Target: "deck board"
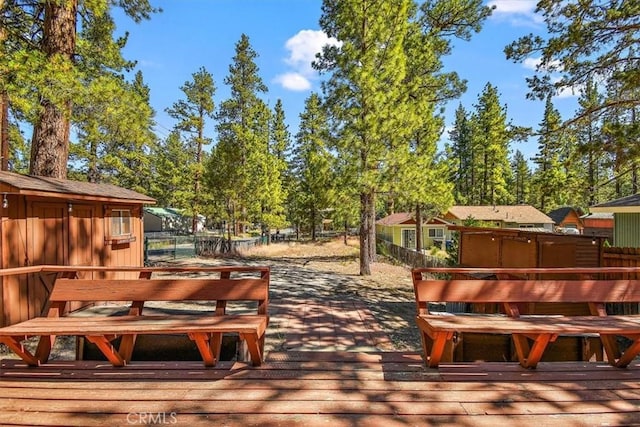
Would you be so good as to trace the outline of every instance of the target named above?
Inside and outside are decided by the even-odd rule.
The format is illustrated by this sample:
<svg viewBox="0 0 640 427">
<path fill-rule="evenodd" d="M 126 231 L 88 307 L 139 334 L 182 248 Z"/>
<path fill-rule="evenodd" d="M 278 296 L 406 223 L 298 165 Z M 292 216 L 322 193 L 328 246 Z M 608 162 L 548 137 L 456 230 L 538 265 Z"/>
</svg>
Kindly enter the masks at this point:
<svg viewBox="0 0 640 427">
<path fill-rule="evenodd" d="M 640 423 L 640 363 L 635 363 L 626 369 L 618 369 L 601 362 L 542 362 L 536 370 L 525 370 L 515 363 L 443 363 L 437 370 L 423 367 L 419 354 L 395 352 L 270 352 L 262 367 L 252 367 L 240 362 L 223 362 L 215 368 L 204 368 L 197 362 L 134 362 L 124 368 L 113 368 L 109 363 L 92 361 L 55 361 L 39 368 L 29 368 L 19 360 L 3 359 L 0 365 L 0 425 L 131 425 L 132 417 L 147 416 L 146 421 L 176 425 L 274 426 L 303 425 L 307 427 L 329 425 L 333 427 L 352 426 L 462 425 L 471 426 L 544 426 L 625 425 Z"/>
</svg>

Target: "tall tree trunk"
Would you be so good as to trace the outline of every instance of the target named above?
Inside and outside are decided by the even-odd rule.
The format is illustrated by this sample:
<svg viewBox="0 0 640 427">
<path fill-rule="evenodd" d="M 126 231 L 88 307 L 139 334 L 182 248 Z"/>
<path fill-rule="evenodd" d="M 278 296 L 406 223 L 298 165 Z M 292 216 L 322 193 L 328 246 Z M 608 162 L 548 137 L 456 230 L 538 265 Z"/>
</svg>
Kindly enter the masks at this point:
<svg viewBox="0 0 640 427">
<path fill-rule="evenodd" d="M 0 153 L 2 157 L 0 168 L 3 172 L 9 170 L 9 129 L 8 112 L 9 100 L 6 92 L 1 92 L 0 97 Z"/>
<path fill-rule="evenodd" d="M 422 215 L 421 208 L 420 204 L 416 204 L 416 219 L 415 217 L 416 224 L 416 251 L 421 254 L 422 244 Z"/>
<path fill-rule="evenodd" d="M 69 147 L 70 119 L 72 103 L 70 98 L 60 105 L 56 105 L 50 100 L 44 98 L 41 102 L 41 111 L 33 131 L 30 165 L 30 174 L 60 178 L 66 178 Z M 49 57 L 60 55 L 67 60 L 72 61 L 75 49 L 76 29 L 77 0 L 67 0 L 63 1 L 49 0 L 45 6 L 44 31 L 42 45 L 44 53 Z"/>
<path fill-rule="evenodd" d="M 348 223 L 345 219 L 344 224 L 344 234 L 343 241 L 344 245 L 348 245 Z"/>
<path fill-rule="evenodd" d="M 375 263 L 377 261 L 376 240 L 375 217 L 375 193 L 372 189 L 369 197 L 370 203 L 368 212 L 369 236 L 369 259 L 371 263 Z"/>
<path fill-rule="evenodd" d="M 311 241 L 314 242 L 316 241 L 316 211 L 315 206 L 312 205 L 310 213 L 311 234 Z"/>
<path fill-rule="evenodd" d="M 370 246 L 369 241 L 370 237 L 370 225 L 368 220 L 369 216 L 370 193 L 362 192 L 360 196 L 361 200 L 360 219 L 360 275 L 371 275 L 370 260 Z"/>
</svg>

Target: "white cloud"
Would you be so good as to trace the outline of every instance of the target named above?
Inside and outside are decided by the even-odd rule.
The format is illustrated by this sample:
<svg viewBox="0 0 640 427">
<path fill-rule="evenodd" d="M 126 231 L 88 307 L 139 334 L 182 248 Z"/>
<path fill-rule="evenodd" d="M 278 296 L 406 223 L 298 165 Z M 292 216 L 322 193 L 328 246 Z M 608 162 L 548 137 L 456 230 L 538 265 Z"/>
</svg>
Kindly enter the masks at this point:
<svg viewBox="0 0 640 427">
<path fill-rule="evenodd" d="M 552 61 L 546 66 L 541 67 L 541 62 L 542 62 L 540 57 L 536 58 L 530 57 L 525 59 L 522 63 L 523 67 L 527 69 L 536 70 L 540 69 L 542 71 L 546 71 L 561 72 L 563 69 L 561 62 L 557 60 Z"/>
<path fill-rule="evenodd" d="M 561 89 L 557 94 L 556 97 L 560 99 L 563 98 L 572 98 L 580 96 L 581 90 L 580 86 L 577 87 L 569 87 Z"/>
<path fill-rule="evenodd" d="M 537 0 L 493 0 L 486 4 L 490 7 L 496 6 L 495 7 L 494 13 L 511 14 L 516 14 L 529 15 L 534 13 L 536 6 Z"/>
<path fill-rule="evenodd" d="M 285 46 L 289 53 L 284 62 L 289 66 L 290 71 L 276 76 L 275 81 L 287 89 L 299 91 L 307 90 L 311 88 L 311 80 L 317 77 L 317 72 L 313 69 L 311 64 L 316 58 L 316 54 L 322 51 L 323 46 L 328 45 L 341 45 L 336 39 L 328 37 L 324 32 L 317 30 L 302 30 L 286 41 Z"/>
<path fill-rule="evenodd" d="M 311 83 L 308 78 L 299 73 L 293 72 L 283 74 L 279 75 L 273 80 L 281 85 L 286 89 L 294 91 L 305 91 L 311 89 Z"/>
<path fill-rule="evenodd" d="M 492 17 L 496 19 L 508 21 L 512 26 L 536 26 L 543 22 L 543 18 L 535 13 L 537 2 L 537 0 L 491 0 L 486 4 L 491 7 L 495 7 Z"/>
<path fill-rule="evenodd" d="M 540 58 L 532 58 L 530 57 L 525 59 L 522 63 L 523 67 L 528 69 L 535 70 L 536 70 L 541 61 Z"/>
</svg>

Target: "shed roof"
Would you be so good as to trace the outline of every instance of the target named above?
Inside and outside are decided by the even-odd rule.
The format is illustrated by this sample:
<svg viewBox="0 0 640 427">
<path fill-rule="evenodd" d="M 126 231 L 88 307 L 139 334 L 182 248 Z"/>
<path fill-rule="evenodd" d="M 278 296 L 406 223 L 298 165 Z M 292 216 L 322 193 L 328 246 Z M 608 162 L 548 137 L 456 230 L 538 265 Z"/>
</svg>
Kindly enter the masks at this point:
<svg viewBox="0 0 640 427">
<path fill-rule="evenodd" d="M 640 213 L 640 193 L 628 196 L 620 198 L 590 207 L 590 211 L 595 212 L 627 213 Z"/>
<path fill-rule="evenodd" d="M 454 206 L 449 209 L 448 213 L 458 219 L 463 220 L 468 218 L 472 218 L 481 221 L 503 221 L 521 224 L 530 223 L 553 224 L 554 221 L 548 216 L 532 206 L 528 205 L 489 205 L 487 206 Z"/>
<path fill-rule="evenodd" d="M 116 202 L 124 201 L 145 204 L 155 204 L 155 199 L 140 193 L 110 184 L 85 182 L 19 174 L 12 172 L 0 171 L 0 193 L 13 193 L 23 195 L 41 196 L 79 200 L 94 200 Z"/>
</svg>

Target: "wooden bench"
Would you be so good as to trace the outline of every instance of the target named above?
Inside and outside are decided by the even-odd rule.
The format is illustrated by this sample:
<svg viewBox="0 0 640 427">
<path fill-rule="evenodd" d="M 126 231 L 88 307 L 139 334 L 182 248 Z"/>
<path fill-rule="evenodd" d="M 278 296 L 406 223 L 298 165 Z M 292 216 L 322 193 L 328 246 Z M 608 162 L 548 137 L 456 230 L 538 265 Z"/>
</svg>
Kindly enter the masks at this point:
<svg viewBox="0 0 640 427">
<path fill-rule="evenodd" d="M 56 336 L 80 336 L 95 344 L 114 366 L 123 366 L 131 360 L 136 336 L 144 334 L 186 334 L 195 342 L 206 367 L 215 366 L 220 356 L 223 333 L 236 333 L 244 340 L 254 366 L 261 365 L 263 358 L 265 332 L 268 324 L 269 276 L 268 266 L 258 269 L 261 273 L 260 277 L 246 277 L 230 278 L 231 270 L 220 272 L 220 278 L 188 279 L 160 279 L 92 280 L 60 278 L 56 280 L 49 298 L 49 309 L 46 317 L 38 317 L 0 329 L 0 341 L 8 346 L 31 367 L 47 362 Z M 68 304 L 73 301 L 86 302 L 105 301 L 130 302 L 127 315 L 105 315 L 77 316 L 64 314 Z M 201 301 L 212 303 L 211 310 L 197 313 L 161 315 L 157 314 L 143 314 L 144 304 L 150 301 L 178 302 Z M 227 302 L 258 303 L 255 313 L 227 313 Z M 21 341 L 34 336 L 40 336 L 36 352 L 28 351 Z M 117 351 L 112 342 L 116 337 L 122 337 Z"/>
<path fill-rule="evenodd" d="M 593 334 L 599 336 L 609 364 L 618 367 L 626 367 L 640 352 L 640 315 L 607 315 L 605 303 L 640 302 L 640 280 L 439 280 L 423 279 L 423 269 L 414 269 L 412 273 L 417 309 L 416 321 L 421 333 L 424 361 L 430 367 L 437 367 L 441 360 L 446 346 L 461 333 L 486 333 L 511 335 L 520 365 L 527 368 L 535 368 L 548 345 L 560 336 L 583 335 Z M 449 313 L 438 314 L 429 310 L 429 304 L 437 302 L 494 303 L 503 305 L 505 314 Z M 591 315 L 521 315 L 521 311 L 532 303 L 587 303 Z M 624 352 L 620 349 L 617 339 L 618 335 L 629 339 L 633 342 Z"/>
</svg>

